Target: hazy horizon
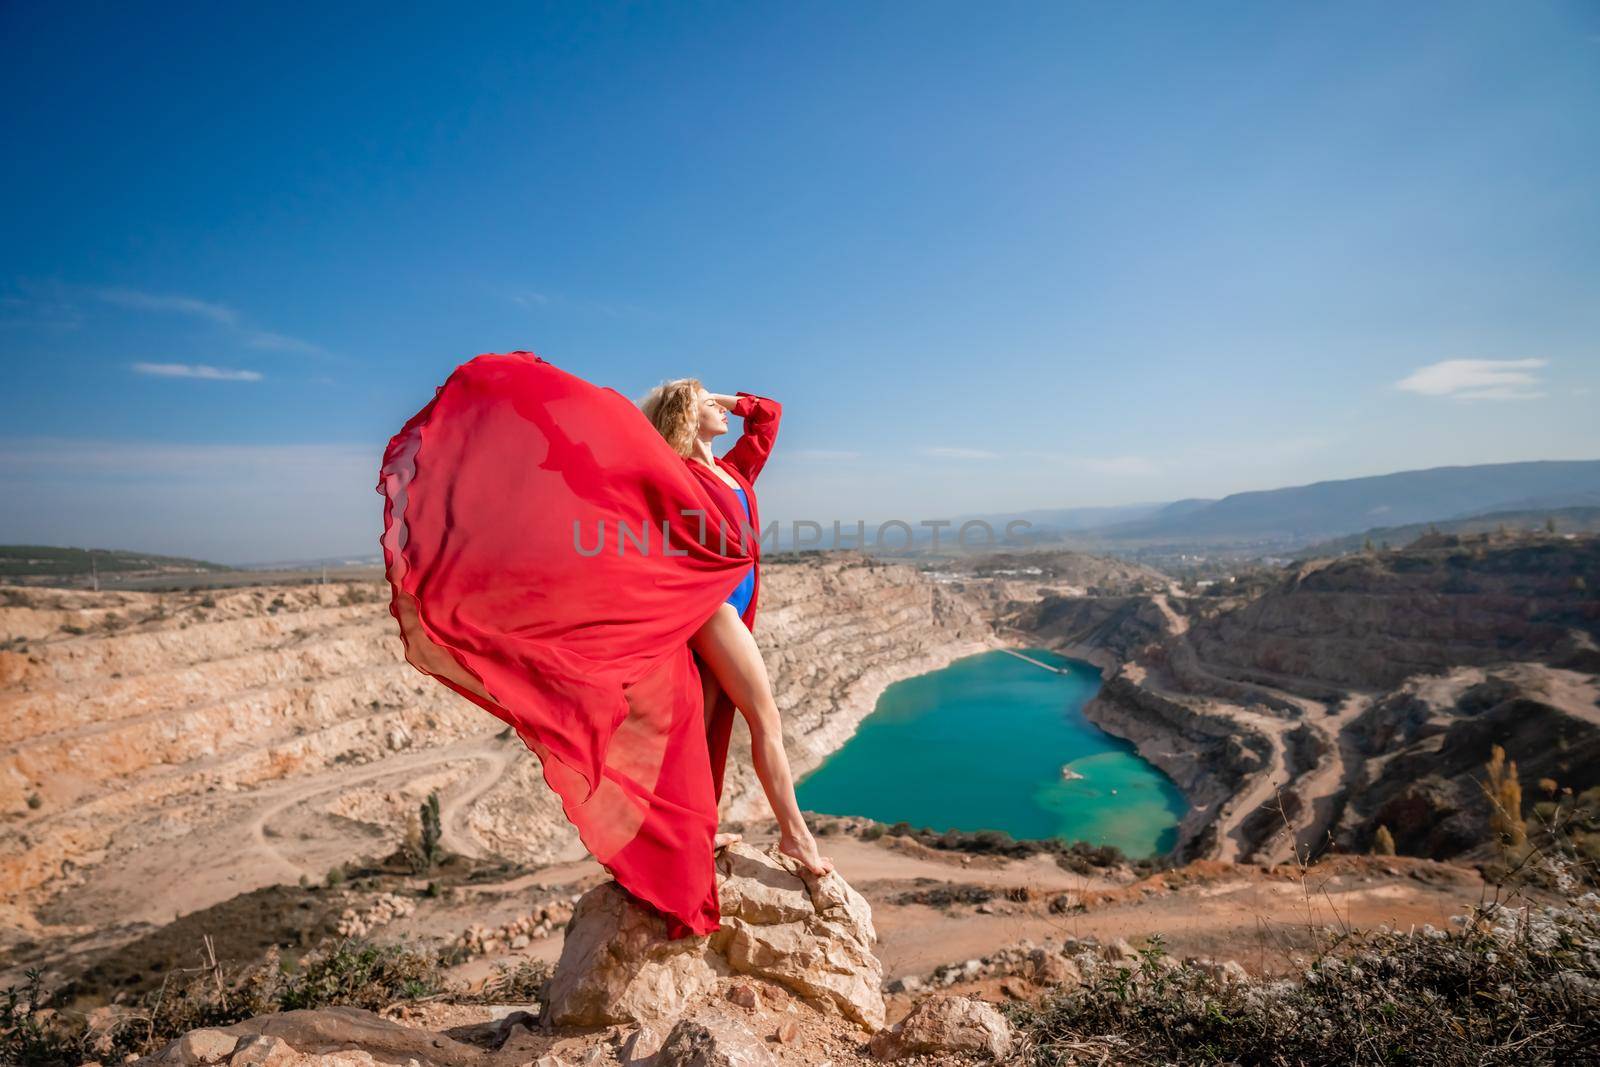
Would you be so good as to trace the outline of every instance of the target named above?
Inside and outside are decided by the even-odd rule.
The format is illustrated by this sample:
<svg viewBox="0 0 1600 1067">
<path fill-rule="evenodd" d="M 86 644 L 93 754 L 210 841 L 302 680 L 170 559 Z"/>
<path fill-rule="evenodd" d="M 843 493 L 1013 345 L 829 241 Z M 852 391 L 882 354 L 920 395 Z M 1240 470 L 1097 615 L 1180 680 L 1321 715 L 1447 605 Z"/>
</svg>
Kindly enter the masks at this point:
<svg viewBox="0 0 1600 1067">
<path fill-rule="evenodd" d="M 782 400 L 786 420 L 758 488 L 767 520 L 874 521 L 1167 501 L 1436 467 L 1600 456 L 1600 197 L 1600 8 L 1557 3 L 1229 7 L 1021 5 L 997 13 L 948 4 L 782 9 L 499 6 L 403 12 L 289 4 L 269 9 L 0 8 L 6 141 L 19 147 L 0 212 L 0 341 L 9 387 L 0 398 L 0 541 L 123 548 L 236 563 L 375 554 L 382 520 L 375 475 L 384 443 L 459 363 L 481 352 L 525 349 L 629 397 L 681 374 Z"/>
</svg>

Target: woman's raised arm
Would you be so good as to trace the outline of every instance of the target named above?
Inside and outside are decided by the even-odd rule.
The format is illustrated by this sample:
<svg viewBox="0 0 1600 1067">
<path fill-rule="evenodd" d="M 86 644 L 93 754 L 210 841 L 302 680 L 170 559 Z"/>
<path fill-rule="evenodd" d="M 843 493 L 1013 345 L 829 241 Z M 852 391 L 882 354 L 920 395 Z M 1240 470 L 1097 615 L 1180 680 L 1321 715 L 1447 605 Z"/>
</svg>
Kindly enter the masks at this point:
<svg viewBox="0 0 1600 1067">
<path fill-rule="evenodd" d="M 722 458 L 737 469 L 753 484 L 771 452 L 777 434 L 782 412 L 781 403 L 739 390 L 730 411 L 743 419 L 742 431 L 738 440 Z"/>
</svg>

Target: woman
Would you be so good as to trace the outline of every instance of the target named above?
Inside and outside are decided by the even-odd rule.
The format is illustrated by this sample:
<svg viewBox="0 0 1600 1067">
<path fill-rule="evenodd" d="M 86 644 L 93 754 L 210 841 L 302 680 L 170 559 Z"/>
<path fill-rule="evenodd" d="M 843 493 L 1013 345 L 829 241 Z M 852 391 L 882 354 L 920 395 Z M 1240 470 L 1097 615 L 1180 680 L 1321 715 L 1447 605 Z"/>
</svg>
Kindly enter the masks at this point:
<svg viewBox="0 0 1600 1067">
<path fill-rule="evenodd" d="M 756 569 L 759 541 L 738 521 L 738 497 L 717 472 L 731 473 L 756 509 L 748 483 L 771 448 L 779 407 L 751 396 L 736 401 L 752 419 L 727 460 L 705 463 L 713 424 L 726 429 L 725 414 L 709 410 L 689 457 L 678 453 L 633 402 L 525 352 L 481 355 L 457 368 L 428 404 L 389 441 L 377 489 L 385 498 L 382 549 L 407 661 L 512 726 L 532 751 L 584 844 L 625 890 L 663 916 L 672 939 L 721 929 L 713 855 L 732 704 L 740 703 L 757 741 L 757 771 L 785 830 L 785 843 L 808 876 L 829 868 L 799 821 L 781 750 L 772 755 L 776 715 L 750 632 L 756 589 L 738 622 L 748 646 L 728 626 L 724 602 Z M 708 730 L 703 672 L 720 681 Z"/>
<path fill-rule="evenodd" d="M 745 717 L 751 733 L 754 767 L 780 828 L 779 850 L 819 876 L 834 868 L 829 858 L 821 856 L 800 812 L 783 743 L 780 718 L 762 657 L 752 632 L 759 582 L 759 514 L 752 485 L 770 454 L 782 415 L 778 402 L 743 392 L 733 395 L 710 394 L 697 379 L 688 378 L 662 383 L 641 400 L 639 406 L 665 440 L 713 490 L 720 485 L 736 497 L 731 503 L 724 494 L 717 497 L 729 521 L 748 532 L 752 563 L 749 574 L 690 639 L 702 673 L 709 745 L 719 797 L 729 732 L 735 706 Z M 743 432 L 738 442 L 720 460 L 711 452 L 712 439 L 727 432 L 729 410 L 743 419 Z M 718 848 L 739 836 L 718 834 Z"/>
</svg>

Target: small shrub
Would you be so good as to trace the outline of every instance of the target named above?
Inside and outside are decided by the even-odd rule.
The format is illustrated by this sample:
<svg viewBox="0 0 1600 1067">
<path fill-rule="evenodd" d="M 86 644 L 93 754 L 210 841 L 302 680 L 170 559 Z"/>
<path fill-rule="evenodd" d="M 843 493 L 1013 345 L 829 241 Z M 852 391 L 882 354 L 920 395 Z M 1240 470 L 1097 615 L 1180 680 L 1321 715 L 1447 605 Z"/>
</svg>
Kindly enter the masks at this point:
<svg viewBox="0 0 1600 1067">
<path fill-rule="evenodd" d="M 1479 783 L 1491 806 L 1490 828 L 1496 841 L 1503 849 L 1514 850 L 1522 848 L 1526 842 L 1525 824 L 1522 815 L 1521 785 L 1518 780 L 1515 760 L 1507 763 L 1504 749 L 1499 745 L 1493 745 L 1487 767 L 1488 783 Z"/>
<path fill-rule="evenodd" d="M 443 851 L 440 845 L 442 834 L 439 797 L 436 792 L 430 792 L 427 801 L 419 805 L 419 812 L 408 821 L 404 850 L 413 873 L 423 873 L 434 868 L 443 859 Z"/>
<path fill-rule="evenodd" d="M 495 972 L 485 980 L 482 988 L 470 996 L 456 999 L 463 1003 L 540 1003 L 553 970 L 552 964 L 546 961 L 520 959 L 512 969 L 501 963 L 495 964 Z"/>
<path fill-rule="evenodd" d="M 48 996 L 43 989 L 41 972 L 31 968 L 25 972 L 27 982 L 23 987 L 8 987 L 0 1004 L 0 1063 L 13 1064 L 23 1067 L 74 1061 L 69 1050 L 71 1046 L 51 1024 L 53 1013 L 48 1010 Z"/>
</svg>

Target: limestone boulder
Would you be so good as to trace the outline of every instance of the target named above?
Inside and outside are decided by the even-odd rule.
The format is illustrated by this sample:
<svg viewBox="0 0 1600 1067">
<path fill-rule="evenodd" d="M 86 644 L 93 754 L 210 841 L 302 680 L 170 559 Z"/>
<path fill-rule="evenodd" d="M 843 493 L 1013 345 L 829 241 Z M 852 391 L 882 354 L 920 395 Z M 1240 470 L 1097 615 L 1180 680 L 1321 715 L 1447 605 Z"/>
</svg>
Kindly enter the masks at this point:
<svg viewBox="0 0 1600 1067">
<path fill-rule="evenodd" d="M 1029 952 L 1024 965 L 1024 974 L 1033 981 L 1041 985 L 1074 988 L 1082 984 L 1082 975 L 1076 963 L 1057 952 L 1041 948 L 1035 948 Z"/>
<path fill-rule="evenodd" d="M 872 1031 L 883 1027 L 882 966 L 874 951 L 877 937 L 868 903 L 835 870 L 819 878 L 773 848 L 761 850 L 737 842 L 723 851 L 719 859 L 722 929 L 711 935 L 711 946 L 734 972 L 764 977 L 786 987 L 814 1006 L 837 1012 Z"/>
<path fill-rule="evenodd" d="M 914 1054 L 967 1053 L 985 1053 L 999 1061 L 1010 1055 L 1012 1044 L 1011 1028 L 1004 1016 L 989 1003 L 966 997 L 939 993 L 919 1002 L 908 1015 L 892 1028 L 878 1033 L 870 1042 L 870 1051 L 876 1058 L 890 1060 Z"/>
<path fill-rule="evenodd" d="M 716 987 L 716 978 L 729 973 L 725 959 L 708 949 L 706 935 L 669 940 L 663 918 L 639 907 L 614 881 L 608 881 L 581 896 L 567 925 L 561 956 L 544 993 L 542 1014 L 556 1026 L 599 1026 L 624 1022 L 655 1023 L 674 1020 Z"/>
<path fill-rule="evenodd" d="M 718 853 L 717 868 L 722 927 L 711 934 L 669 941 L 663 919 L 639 907 L 612 881 L 582 896 L 568 924 L 563 951 L 546 992 L 545 1010 L 554 1025 L 601 1025 L 626 1022 L 657 1023 L 678 1018 L 715 988 L 718 977 L 739 974 L 769 979 L 818 1008 L 838 1014 L 873 1032 L 883 1027 L 882 967 L 874 952 L 877 937 L 868 903 L 835 871 L 818 878 L 772 847 L 763 850 L 738 841 Z"/>
</svg>

